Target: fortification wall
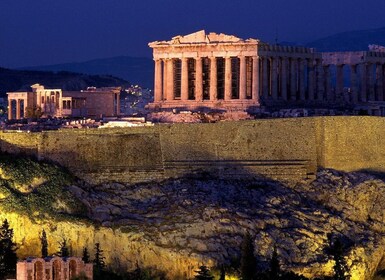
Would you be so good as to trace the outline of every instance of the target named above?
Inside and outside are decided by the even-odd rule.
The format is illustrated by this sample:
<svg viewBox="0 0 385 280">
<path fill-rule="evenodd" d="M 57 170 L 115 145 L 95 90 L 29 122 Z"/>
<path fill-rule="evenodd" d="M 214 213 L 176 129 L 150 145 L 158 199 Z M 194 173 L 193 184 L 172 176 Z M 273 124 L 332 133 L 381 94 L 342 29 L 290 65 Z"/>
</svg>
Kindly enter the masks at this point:
<svg viewBox="0 0 385 280">
<path fill-rule="evenodd" d="M 317 120 L 319 129 L 317 143 L 319 147 L 318 167 L 331 168 L 346 171 L 357 171 L 364 170 L 380 172 L 385 172 L 385 118 L 368 116 L 356 117 L 325 117 Z"/>
<path fill-rule="evenodd" d="M 367 169 L 385 172 L 385 139 L 381 136 L 385 130 L 385 119 L 376 117 L 321 117 L 317 118 L 276 119 L 206 124 L 160 124 L 153 127 L 126 128 L 120 129 L 68 130 L 34 133 L 0 132 L 0 150 L 12 153 L 24 153 L 55 162 L 66 167 L 80 177 L 95 183 L 107 181 L 138 182 L 167 178 L 202 172 L 210 172 L 213 176 L 226 177 L 258 176 L 275 179 L 299 179 L 314 175 L 318 167 L 332 168 L 349 171 Z"/>
<path fill-rule="evenodd" d="M 220 177 L 231 177 L 257 175 L 264 177 L 286 179 L 297 178 L 316 173 L 316 162 L 315 135 L 307 132 L 314 129 L 314 119 L 277 119 L 273 120 L 243 121 L 239 122 L 225 122 L 213 124 L 177 124 L 158 126 L 161 142 L 166 177 L 171 177 L 197 171 L 204 171 Z"/>
</svg>

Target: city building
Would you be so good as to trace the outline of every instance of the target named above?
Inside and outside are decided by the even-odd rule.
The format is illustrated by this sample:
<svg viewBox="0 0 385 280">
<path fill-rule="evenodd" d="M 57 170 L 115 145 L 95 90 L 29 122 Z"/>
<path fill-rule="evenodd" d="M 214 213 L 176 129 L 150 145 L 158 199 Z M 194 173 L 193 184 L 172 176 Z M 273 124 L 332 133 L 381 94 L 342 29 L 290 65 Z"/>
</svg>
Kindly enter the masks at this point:
<svg viewBox="0 0 385 280">
<path fill-rule="evenodd" d="M 270 45 L 255 39 L 244 40 L 230 35 L 212 33 L 208 34 L 204 30 L 184 36 L 177 36 L 168 41 L 156 41 L 148 44 L 153 50 L 155 65 L 154 101 L 148 105 L 148 109 L 157 110 L 177 109 L 194 110 L 242 110 L 252 112 L 262 107 L 312 107 L 317 108 L 340 107 L 355 110 L 365 110 L 367 114 L 385 115 L 384 78 L 385 52 L 379 48 L 363 52 L 321 53 L 311 48 L 292 46 Z"/>
<path fill-rule="evenodd" d="M 31 86 L 32 92 L 8 92 L 8 120 L 19 119 L 30 117 L 99 117 L 103 116 L 110 117 L 119 115 L 120 109 L 120 88 L 97 88 L 91 87 L 83 91 L 64 91 L 60 89 L 45 89 L 43 85 L 37 84 Z"/>
<path fill-rule="evenodd" d="M 69 280 L 82 275 L 86 277 L 91 280 L 93 279 L 93 265 L 89 263 L 84 263 L 81 258 L 73 257 L 66 258 L 54 257 L 48 257 L 46 258 L 28 258 L 22 261 L 18 261 L 17 266 L 16 276 L 16 280 Z"/>
</svg>

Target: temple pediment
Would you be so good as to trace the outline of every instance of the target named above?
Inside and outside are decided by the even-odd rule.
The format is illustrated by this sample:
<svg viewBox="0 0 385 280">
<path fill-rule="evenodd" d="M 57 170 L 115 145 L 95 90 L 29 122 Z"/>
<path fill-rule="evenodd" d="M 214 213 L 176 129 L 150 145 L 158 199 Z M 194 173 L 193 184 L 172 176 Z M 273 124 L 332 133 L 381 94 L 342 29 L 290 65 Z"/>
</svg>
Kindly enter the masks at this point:
<svg viewBox="0 0 385 280">
<path fill-rule="evenodd" d="M 220 43 L 241 43 L 246 41 L 236 36 L 231 35 L 227 35 L 222 33 L 218 34 L 213 32 L 207 34 L 205 30 L 201 30 L 187 35 L 179 35 L 174 37 L 168 41 L 156 41 L 149 44 L 150 46 L 157 45 L 167 45 L 190 44 L 199 44 Z M 255 42 L 258 40 L 253 39 L 249 39 L 245 42 Z"/>
</svg>

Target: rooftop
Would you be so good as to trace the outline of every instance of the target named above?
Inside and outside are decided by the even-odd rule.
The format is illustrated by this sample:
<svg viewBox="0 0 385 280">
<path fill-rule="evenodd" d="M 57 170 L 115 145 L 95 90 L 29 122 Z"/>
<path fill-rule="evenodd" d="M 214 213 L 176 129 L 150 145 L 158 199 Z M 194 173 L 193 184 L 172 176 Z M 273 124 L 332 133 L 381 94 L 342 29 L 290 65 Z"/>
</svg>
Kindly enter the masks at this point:
<svg viewBox="0 0 385 280">
<path fill-rule="evenodd" d="M 213 32 L 206 34 L 206 30 L 202 30 L 186 35 L 179 35 L 174 37 L 168 41 L 157 41 L 149 43 L 149 46 L 164 45 L 168 45 L 191 44 L 200 44 L 223 43 L 236 43 L 259 42 L 255 39 L 249 39 L 245 40 L 235 36 L 231 35 L 227 35 L 222 33 L 218 34 Z"/>
</svg>

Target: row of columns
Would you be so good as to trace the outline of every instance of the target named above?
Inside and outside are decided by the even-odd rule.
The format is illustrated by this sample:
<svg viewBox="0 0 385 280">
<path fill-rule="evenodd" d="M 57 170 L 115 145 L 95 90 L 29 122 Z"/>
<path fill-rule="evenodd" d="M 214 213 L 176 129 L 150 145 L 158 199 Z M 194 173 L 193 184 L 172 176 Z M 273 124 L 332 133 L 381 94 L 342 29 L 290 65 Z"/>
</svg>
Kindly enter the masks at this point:
<svg viewBox="0 0 385 280">
<path fill-rule="evenodd" d="M 324 87 L 322 63 L 320 59 L 306 58 L 273 57 L 272 57 L 262 57 L 261 70 L 261 88 L 260 92 L 262 97 L 267 100 L 281 100 L 285 101 L 292 100 L 298 100 L 303 101 L 316 99 L 316 91 L 317 93 L 317 99 L 323 95 Z"/>
<path fill-rule="evenodd" d="M 329 75 L 324 75 L 321 60 L 280 57 L 262 57 L 252 56 L 252 99 L 259 102 L 260 96 L 274 100 L 315 100 L 316 91 L 318 98 L 323 96 L 325 84 L 323 77 Z M 154 101 L 157 102 L 164 100 L 170 101 L 175 99 L 174 94 L 174 78 L 173 59 L 155 59 L 155 86 Z M 225 64 L 224 89 L 224 100 L 232 100 L 232 74 L 231 57 L 225 57 Z M 246 56 L 239 56 L 239 100 L 246 100 L 246 82 Z M 209 100 L 217 100 L 217 68 L 216 57 L 210 57 L 210 89 Z M 202 61 L 199 56 L 198 58 L 194 58 L 196 63 L 195 90 L 195 101 L 203 101 L 202 78 Z M 188 58 L 181 58 L 181 100 L 184 101 L 188 100 Z"/>
<path fill-rule="evenodd" d="M 355 64 L 347 65 L 350 69 L 350 89 L 351 97 L 349 101 L 355 103 L 355 102 L 378 101 L 385 101 L 384 80 L 385 82 L 385 65 L 379 63 L 375 64 L 369 63 L 362 63 L 360 64 Z M 335 95 L 343 95 L 344 83 L 344 64 L 340 64 L 336 66 L 336 86 Z"/>
<path fill-rule="evenodd" d="M 154 101 L 157 102 L 164 100 L 174 100 L 174 78 L 173 59 L 155 59 L 155 84 Z M 203 79 L 202 58 L 200 57 L 195 58 L 195 101 L 203 101 Z M 209 101 L 217 100 L 217 82 L 218 80 L 217 57 L 210 57 L 210 68 Z M 225 57 L 224 86 L 224 100 L 232 100 L 232 57 Z M 188 63 L 189 58 L 185 57 L 181 59 L 181 101 L 188 101 L 188 86 L 189 82 Z M 246 56 L 239 56 L 240 67 L 239 71 L 239 100 L 247 100 L 246 93 L 246 70 Z M 252 56 L 252 99 L 258 103 L 259 75 L 259 58 L 256 56 Z"/>
<path fill-rule="evenodd" d="M 258 103 L 261 97 L 265 100 L 300 101 L 320 101 L 335 102 L 342 97 L 353 103 L 371 101 L 385 101 L 385 65 L 377 63 L 374 71 L 373 64 L 367 63 L 350 65 L 350 91 L 348 96 L 344 94 L 344 65 L 322 65 L 322 59 L 284 57 L 252 56 L 252 99 Z M 175 99 L 174 92 L 174 65 L 172 59 L 155 59 L 155 89 L 154 102 L 165 100 L 169 101 Z M 232 100 L 232 57 L 224 57 L 224 100 Z M 195 61 L 195 101 L 203 101 L 203 83 L 202 58 L 198 57 Z M 247 74 L 246 56 L 239 56 L 239 100 L 246 100 Z M 188 58 L 181 58 L 181 100 L 186 102 L 189 98 L 188 93 L 189 85 Z M 217 57 L 210 57 L 210 69 L 209 100 L 217 100 Z M 335 85 L 332 84 L 332 67 L 335 67 Z"/>
<path fill-rule="evenodd" d="M 27 104 L 25 99 L 8 99 L 8 120 L 9 120 L 13 119 L 13 101 L 15 101 L 16 105 L 15 112 L 16 110 L 16 119 L 21 119 L 22 112 L 23 112 L 23 116 L 25 116 L 26 108 L 26 106 Z M 23 107 L 22 109 L 21 107 L 21 102 L 24 102 Z M 24 111 L 21 111 L 22 110 Z"/>
</svg>

